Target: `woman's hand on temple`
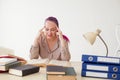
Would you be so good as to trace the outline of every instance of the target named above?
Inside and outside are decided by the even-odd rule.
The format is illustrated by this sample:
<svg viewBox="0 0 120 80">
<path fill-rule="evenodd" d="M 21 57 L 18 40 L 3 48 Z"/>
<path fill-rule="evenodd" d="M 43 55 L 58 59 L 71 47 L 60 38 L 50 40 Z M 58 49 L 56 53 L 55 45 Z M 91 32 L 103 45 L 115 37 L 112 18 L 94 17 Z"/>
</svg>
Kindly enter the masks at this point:
<svg viewBox="0 0 120 80">
<path fill-rule="evenodd" d="M 62 31 L 57 27 L 58 32 L 56 33 L 58 36 L 61 42 L 61 45 L 64 49 L 65 47 L 65 43 L 63 37 Z"/>
<path fill-rule="evenodd" d="M 60 37 L 62 36 L 62 32 L 57 26 L 57 31 L 59 32 L 55 33 Z"/>
</svg>

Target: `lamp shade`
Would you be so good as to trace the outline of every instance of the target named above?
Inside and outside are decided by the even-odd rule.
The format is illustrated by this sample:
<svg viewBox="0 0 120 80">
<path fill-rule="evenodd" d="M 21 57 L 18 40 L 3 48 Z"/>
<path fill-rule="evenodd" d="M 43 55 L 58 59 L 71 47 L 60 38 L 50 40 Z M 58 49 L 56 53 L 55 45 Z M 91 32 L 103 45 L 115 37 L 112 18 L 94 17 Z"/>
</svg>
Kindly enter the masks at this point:
<svg viewBox="0 0 120 80">
<path fill-rule="evenodd" d="M 99 37 L 104 44 L 106 48 L 107 54 L 106 52 L 106 56 L 108 56 L 108 48 L 105 42 L 100 35 L 101 30 L 98 29 L 94 32 L 89 32 L 84 34 L 83 37 L 93 45 L 95 41 L 97 36 Z"/>
<path fill-rule="evenodd" d="M 96 36 L 96 34 L 92 32 L 89 32 L 83 35 L 86 40 L 90 42 L 90 43 L 92 46 L 94 42 L 95 42 L 97 34 Z"/>
<path fill-rule="evenodd" d="M 94 32 L 89 32 L 84 34 L 83 36 L 86 40 L 90 42 L 91 45 L 93 45 L 95 41 L 97 36 L 98 36 L 101 31 L 101 30 L 98 29 Z"/>
</svg>

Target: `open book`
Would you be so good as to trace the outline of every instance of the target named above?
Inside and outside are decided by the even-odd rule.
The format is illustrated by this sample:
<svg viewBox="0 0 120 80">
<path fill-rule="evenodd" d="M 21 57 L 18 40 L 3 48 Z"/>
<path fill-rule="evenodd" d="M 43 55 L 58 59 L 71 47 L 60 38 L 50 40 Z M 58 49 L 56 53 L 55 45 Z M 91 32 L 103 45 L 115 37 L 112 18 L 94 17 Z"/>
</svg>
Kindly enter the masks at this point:
<svg viewBox="0 0 120 80">
<path fill-rule="evenodd" d="M 45 59 L 34 59 L 30 60 L 26 63 L 29 64 L 30 64 L 42 67 L 46 67 L 46 65 L 54 65 L 61 66 L 70 67 L 71 65 L 69 61 L 65 61 L 55 60 L 51 59 L 53 60 Z"/>
</svg>

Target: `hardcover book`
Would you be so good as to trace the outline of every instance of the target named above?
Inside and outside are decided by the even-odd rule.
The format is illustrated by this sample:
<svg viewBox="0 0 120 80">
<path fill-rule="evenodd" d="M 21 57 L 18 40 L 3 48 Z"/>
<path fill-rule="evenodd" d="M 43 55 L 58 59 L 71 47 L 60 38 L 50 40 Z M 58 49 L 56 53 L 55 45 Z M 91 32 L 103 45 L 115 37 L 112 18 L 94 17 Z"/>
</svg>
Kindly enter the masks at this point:
<svg viewBox="0 0 120 80">
<path fill-rule="evenodd" d="M 20 61 L 17 61 L 3 65 L 0 65 L 0 70 L 5 71 L 6 71 L 10 68 L 18 66 L 22 65 L 21 64 L 21 62 Z"/>
<path fill-rule="evenodd" d="M 21 65 L 23 66 L 14 67 L 9 69 L 9 73 L 12 74 L 19 76 L 24 76 L 35 73 L 39 72 L 39 67 L 38 66 L 28 65 Z"/>
<path fill-rule="evenodd" d="M 65 74 L 65 68 L 61 66 L 47 66 L 46 69 L 47 74 Z"/>
<path fill-rule="evenodd" d="M 47 74 L 47 80 L 76 80 L 76 73 L 73 67 L 64 67 L 65 69 L 65 74 L 64 75 L 62 74 Z"/>
<path fill-rule="evenodd" d="M 0 65 L 4 65 L 17 61 L 17 58 L 0 58 Z"/>
<path fill-rule="evenodd" d="M 8 55 L 0 55 L 0 58 L 16 58 L 18 62 L 19 61 L 23 64 L 21 65 L 26 64 L 27 61 L 23 58 L 21 57 L 10 54 L 6 54 Z"/>
</svg>

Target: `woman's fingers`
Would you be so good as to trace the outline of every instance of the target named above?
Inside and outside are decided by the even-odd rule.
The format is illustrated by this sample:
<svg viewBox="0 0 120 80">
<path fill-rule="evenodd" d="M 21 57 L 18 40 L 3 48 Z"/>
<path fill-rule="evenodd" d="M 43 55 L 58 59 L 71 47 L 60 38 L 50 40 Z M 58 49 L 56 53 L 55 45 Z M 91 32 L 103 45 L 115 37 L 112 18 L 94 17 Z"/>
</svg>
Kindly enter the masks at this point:
<svg viewBox="0 0 120 80">
<path fill-rule="evenodd" d="M 62 35 L 62 31 L 57 27 L 57 31 L 59 32 L 55 33 L 58 35 Z"/>
</svg>

